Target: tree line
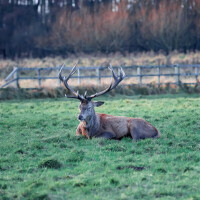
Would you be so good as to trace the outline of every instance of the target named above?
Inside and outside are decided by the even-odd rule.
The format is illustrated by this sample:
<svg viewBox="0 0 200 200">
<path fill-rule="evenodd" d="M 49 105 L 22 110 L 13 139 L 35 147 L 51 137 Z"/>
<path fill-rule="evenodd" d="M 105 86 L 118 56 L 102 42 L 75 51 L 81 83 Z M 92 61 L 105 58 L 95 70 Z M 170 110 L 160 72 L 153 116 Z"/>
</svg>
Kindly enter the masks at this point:
<svg viewBox="0 0 200 200">
<path fill-rule="evenodd" d="M 29 57 L 41 57 L 55 55 L 67 56 L 69 54 L 75 54 L 80 52 L 89 53 L 95 53 L 100 52 L 104 53 L 119 52 L 123 53 L 127 52 L 150 51 L 162 51 L 168 53 L 174 50 L 183 52 L 200 50 L 200 0 L 98 0 L 4 0 L 0 0 L 0 56 L 4 58 Z"/>
</svg>

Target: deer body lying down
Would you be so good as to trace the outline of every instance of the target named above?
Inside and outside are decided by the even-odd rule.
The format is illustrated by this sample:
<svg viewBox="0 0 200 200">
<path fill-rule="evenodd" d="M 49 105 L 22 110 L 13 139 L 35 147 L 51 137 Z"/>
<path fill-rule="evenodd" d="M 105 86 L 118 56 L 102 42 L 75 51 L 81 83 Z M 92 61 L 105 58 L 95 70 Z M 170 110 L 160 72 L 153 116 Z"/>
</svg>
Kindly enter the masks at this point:
<svg viewBox="0 0 200 200">
<path fill-rule="evenodd" d="M 131 137 L 135 140 L 149 138 L 159 137 L 160 135 L 156 128 L 144 120 L 142 119 L 126 117 L 108 115 L 106 114 L 95 113 L 94 108 L 94 106 L 99 106 L 103 104 L 103 102 L 90 102 L 86 104 L 82 103 L 79 107 L 81 111 L 78 117 L 79 120 L 81 120 L 76 133 L 78 135 L 83 135 L 87 137 L 88 138 L 97 137 L 101 137 L 109 139 L 120 139 L 125 136 L 127 136 Z"/>
<path fill-rule="evenodd" d="M 125 74 L 121 68 L 119 77 L 116 75 L 111 66 L 109 68 L 112 72 L 113 77 L 115 82 L 110 84 L 110 86 L 105 90 L 90 96 L 86 96 L 86 92 L 84 96 L 83 96 L 76 92 L 68 85 L 68 81 L 75 72 L 76 64 L 67 78 L 61 76 L 62 69 L 60 70 L 59 75 L 60 80 L 64 82 L 65 87 L 72 92 L 74 96 L 66 96 L 69 98 L 74 98 L 79 99 L 81 103 L 79 107 L 80 111 L 78 118 L 80 122 L 76 132 L 77 135 L 84 135 L 89 139 L 93 137 L 101 137 L 109 139 L 120 139 L 125 136 L 130 136 L 135 140 L 149 138 L 153 138 L 160 137 L 160 134 L 156 128 L 146 121 L 142 119 L 128 117 L 116 116 L 109 115 L 105 114 L 95 113 L 95 106 L 100 106 L 104 104 L 104 102 L 95 102 L 91 100 L 96 97 L 97 97 L 106 93 L 115 88 L 124 78 Z"/>
</svg>

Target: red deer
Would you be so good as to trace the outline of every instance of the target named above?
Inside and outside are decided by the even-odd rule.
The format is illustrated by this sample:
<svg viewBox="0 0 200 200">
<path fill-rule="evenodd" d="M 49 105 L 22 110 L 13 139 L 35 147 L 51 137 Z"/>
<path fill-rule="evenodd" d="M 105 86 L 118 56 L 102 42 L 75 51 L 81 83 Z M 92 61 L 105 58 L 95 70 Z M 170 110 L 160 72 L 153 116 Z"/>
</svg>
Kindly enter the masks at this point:
<svg viewBox="0 0 200 200">
<path fill-rule="evenodd" d="M 160 134 L 156 128 L 146 121 L 142 119 L 129 117 L 115 116 L 104 114 L 99 113 L 95 113 L 94 107 L 98 107 L 104 104 L 104 102 L 98 102 L 92 101 L 92 99 L 100 96 L 112 90 L 125 78 L 125 73 L 121 67 L 118 77 L 111 66 L 109 66 L 110 71 L 111 70 L 114 81 L 114 83 L 111 82 L 110 86 L 106 89 L 93 95 L 87 96 L 87 90 L 84 95 L 80 95 L 78 91 L 76 92 L 69 86 L 68 81 L 76 71 L 76 65 L 75 65 L 68 76 L 69 77 L 64 77 L 61 75 L 63 67 L 61 69 L 59 73 L 59 79 L 63 82 L 65 86 L 74 96 L 66 96 L 69 98 L 74 98 L 80 100 L 80 106 L 79 104 L 80 113 L 78 116 L 78 120 L 80 120 L 80 123 L 75 134 L 79 135 L 83 135 L 90 139 L 94 137 L 101 137 L 109 139 L 120 139 L 126 136 L 132 137 L 136 141 L 140 139 L 151 138 L 155 138 L 160 137 Z"/>
</svg>

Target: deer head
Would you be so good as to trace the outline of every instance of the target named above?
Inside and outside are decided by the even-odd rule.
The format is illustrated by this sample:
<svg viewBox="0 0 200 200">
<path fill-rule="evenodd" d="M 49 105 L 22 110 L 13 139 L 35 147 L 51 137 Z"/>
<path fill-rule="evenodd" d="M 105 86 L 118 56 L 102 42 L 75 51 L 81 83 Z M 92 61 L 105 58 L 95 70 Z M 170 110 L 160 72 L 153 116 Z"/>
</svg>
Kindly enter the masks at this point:
<svg viewBox="0 0 200 200">
<path fill-rule="evenodd" d="M 76 92 L 69 86 L 68 81 L 76 71 L 76 65 L 79 63 L 76 63 L 69 74 L 68 77 L 64 77 L 61 75 L 64 65 L 61 68 L 59 74 L 59 79 L 63 82 L 65 86 L 73 95 L 74 96 L 70 96 L 64 95 L 68 98 L 72 98 L 80 100 L 80 106 L 79 104 L 80 114 L 78 115 L 78 119 L 81 121 L 88 121 L 95 113 L 94 107 L 96 106 L 98 107 L 104 104 L 104 102 L 99 102 L 92 101 L 93 98 L 98 97 L 110 91 L 116 87 L 125 77 L 125 74 L 122 68 L 120 66 L 120 71 L 118 77 L 115 73 L 111 65 L 108 68 L 111 70 L 113 79 L 114 79 L 114 83 L 112 83 L 112 79 L 108 88 L 102 91 L 89 96 L 87 94 L 87 90 L 84 95 L 80 95 L 78 91 Z"/>
</svg>

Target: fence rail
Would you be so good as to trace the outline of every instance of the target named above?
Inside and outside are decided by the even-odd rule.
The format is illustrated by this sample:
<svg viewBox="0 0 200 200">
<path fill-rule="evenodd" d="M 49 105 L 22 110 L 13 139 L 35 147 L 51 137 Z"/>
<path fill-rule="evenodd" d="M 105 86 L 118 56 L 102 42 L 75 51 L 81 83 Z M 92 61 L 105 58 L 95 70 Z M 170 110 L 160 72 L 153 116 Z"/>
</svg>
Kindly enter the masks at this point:
<svg viewBox="0 0 200 200">
<path fill-rule="evenodd" d="M 143 79 L 143 77 L 157 77 L 157 83 L 155 83 L 159 85 L 163 84 L 167 84 L 162 82 L 161 81 L 161 77 L 176 77 L 176 81 L 171 84 L 174 84 L 179 85 L 181 82 L 181 77 L 189 77 L 193 76 L 195 79 L 195 81 L 191 83 L 186 83 L 189 84 L 199 84 L 200 68 L 200 64 L 195 64 L 191 65 L 169 65 L 147 66 L 127 66 L 123 67 L 124 70 L 126 74 L 126 78 L 129 78 L 134 77 L 138 78 L 138 84 L 140 85 L 144 84 Z M 57 66 L 58 67 L 36 68 L 15 67 L 13 70 L 5 79 L 6 83 L 1 86 L 1 88 L 3 88 L 10 85 L 11 83 L 15 82 L 16 87 L 19 88 L 20 86 L 19 81 L 22 80 L 38 80 L 38 86 L 41 87 L 41 84 L 42 80 L 53 79 L 57 79 L 59 82 L 58 76 L 42 76 L 41 73 L 43 71 L 47 71 L 51 72 L 52 71 L 59 72 L 59 71 L 61 67 Z M 81 80 L 84 79 L 88 78 L 92 79 L 96 79 L 98 84 L 100 84 L 102 78 L 108 78 L 112 75 L 108 75 L 102 74 L 102 71 L 107 68 L 105 67 L 78 67 L 77 73 L 78 72 L 77 76 L 73 76 L 72 78 L 78 80 L 78 84 L 81 84 Z M 37 76 L 21 76 L 20 72 L 21 73 L 24 72 L 29 71 L 37 72 Z M 90 71 L 92 70 L 96 70 L 96 75 L 82 75 L 80 74 L 84 71 Z M 161 69 L 163 69 L 164 68 L 169 69 L 174 68 L 174 73 L 161 73 Z M 157 73 L 143 73 L 143 69 L 156 69 Z M 190 68 L 189 69 L 193 72 L 188 72 L 180 73 L 180 69 Z M 136 74 L 130 74 L 126 73 L 126 70 L 136 70 Z M 62 69 L 67 70 L 71 70 L 71 67 L 65 67 Z M 116 70 L 117 67 L 112 67 Z"/>
</svg>

